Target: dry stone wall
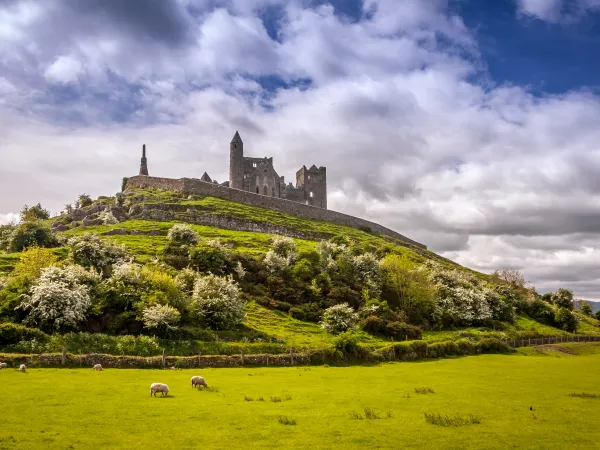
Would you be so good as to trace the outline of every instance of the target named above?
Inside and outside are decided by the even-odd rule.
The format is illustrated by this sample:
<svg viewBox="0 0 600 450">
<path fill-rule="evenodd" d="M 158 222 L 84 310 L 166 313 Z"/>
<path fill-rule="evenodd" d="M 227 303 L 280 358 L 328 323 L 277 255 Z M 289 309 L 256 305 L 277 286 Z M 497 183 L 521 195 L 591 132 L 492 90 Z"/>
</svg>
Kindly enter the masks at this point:
<svg viewBox="0 0 600 450">
<path fill-rule="evenodd" d="M 370 221 L 334 211 L 294 202 L 284 199 L 266 196 L 227 187 L 190 178 L 174 179 L 143 176 L 136 176 L 128 179 L 126 188 L 149 188 L 171 190 L 187 194 L 194 194 L 210 196 L 253 206 L 270 209 L 304 218 L 325 221 L 355 228 L 368 228 L 374 232 L 382 234 L 421 248 L 426 249 L 425 245 L 412 240 L 390 229 Z"/>
</svg>

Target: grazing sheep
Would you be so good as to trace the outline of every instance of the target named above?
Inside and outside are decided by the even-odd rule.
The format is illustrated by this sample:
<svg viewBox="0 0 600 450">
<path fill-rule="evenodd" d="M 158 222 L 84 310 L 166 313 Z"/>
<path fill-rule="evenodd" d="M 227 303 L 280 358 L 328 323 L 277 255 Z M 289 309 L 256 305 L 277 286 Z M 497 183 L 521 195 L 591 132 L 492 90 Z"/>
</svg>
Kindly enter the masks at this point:
<svg viewBox="0 0 600 450">
<path fill-rule="evenodd" d="M 103 369 L 101 365 L 102 364 L 96 364 L 93 366 L 93 370 L 99 371 L 103 371 Z"/>
<path fill-rule="evenodd" d="M 207 384 L 203 377 L 199 376 L 193 376 L 191 379 L 191 383 L 192 387 L 196 387 L 197 385 L 201 385 L 207 387 L 209 386 Z"/>
<path fill-rule="evenodd" d="M 19 368 L 19 371 L 24 372 L 26 372 L 26 368 L 25 364 L 21 364 Z"/>
<path fill-rule="evenodd" d="M 161 396 L 165 396 L 168 394 L 169 390 L 168 386 L 166 384 L 160 383 L 152 383 L 150 389 L 151 396 L 156 396 L 156 392 L 161 392 Z"/>
<path fill-rule="evenodd" d="M 177 370 L 176 367 L 172 366 L 168 369 L 173 370 Z"/>
<path fill-rule="evenodd" d="M 6 368 L 7 368 L 7 363 L 0 363 L 0 370 Z"/>
</svg>

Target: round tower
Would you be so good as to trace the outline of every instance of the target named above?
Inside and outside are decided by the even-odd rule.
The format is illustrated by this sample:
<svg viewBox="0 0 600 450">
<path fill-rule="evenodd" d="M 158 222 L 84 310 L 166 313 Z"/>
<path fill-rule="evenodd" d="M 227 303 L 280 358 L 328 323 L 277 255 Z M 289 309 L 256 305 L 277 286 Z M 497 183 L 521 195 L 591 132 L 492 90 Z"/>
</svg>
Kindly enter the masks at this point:
<svg viewBox="0 0 600 450">
<path fill-rule="evenodd" d="M 243 150 L 243 143 L 239 134 L 237 130 L 230 144 L 230 162 L 229 183 L 229 187 L 242 190 L 244 189 L 244 177 Z"/>
</svg>

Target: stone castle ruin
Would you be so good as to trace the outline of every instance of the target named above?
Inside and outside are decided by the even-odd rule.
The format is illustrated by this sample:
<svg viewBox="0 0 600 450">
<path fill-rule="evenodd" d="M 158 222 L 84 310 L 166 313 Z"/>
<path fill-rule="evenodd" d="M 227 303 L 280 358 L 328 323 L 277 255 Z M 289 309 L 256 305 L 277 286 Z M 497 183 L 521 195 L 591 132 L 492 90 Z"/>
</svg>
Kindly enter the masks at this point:
<svg viewBox="0 0 600 450">
<path fill-rule="evenodd" d="M 139 175 L 127 179 L 125 190 L 129 188 L 148 188 L 172 190 L 186 194 L 196 194 L 210 196 L 259 207 L 266 208 L 309 219 L 326 221 L 367 231 L 379 233 L 418 247 L 426 249 L 426 246 L 410 239 L 394 231 L 373 222 L 327 209 L 327 189 L 326 168 L 313 165 L 308 169 L 304 165 L 296 174 L 296 186 L 291 183 L 285 184 L 284 178 L 275 171 L 272 157 L 257 158 L 244 156 L 244 144 L 237 130 L 230 144 L 230 161 L 229 180 L 219 184 L 205 172 L 200 179 L 188 178 L 175 179 L 150 177 L 145 145 L 143 145 Z"/>
</svg>

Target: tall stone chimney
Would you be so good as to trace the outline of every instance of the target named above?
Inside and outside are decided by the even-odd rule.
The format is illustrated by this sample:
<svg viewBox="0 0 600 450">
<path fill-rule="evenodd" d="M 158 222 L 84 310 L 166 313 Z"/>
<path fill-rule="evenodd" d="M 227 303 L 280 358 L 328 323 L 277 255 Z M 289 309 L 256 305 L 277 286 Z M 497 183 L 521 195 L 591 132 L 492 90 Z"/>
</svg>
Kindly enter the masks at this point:
<svg viewBox="0 0 600 450">
<path fill-rule="evenodd" d="M 140 168 L 139 175 L 143 175 L 148 176 L 148 171 L 146 153 L 146 147 L 144 143 L 143 148 L 143 153 L 142 155 Z"/>
</svg>

